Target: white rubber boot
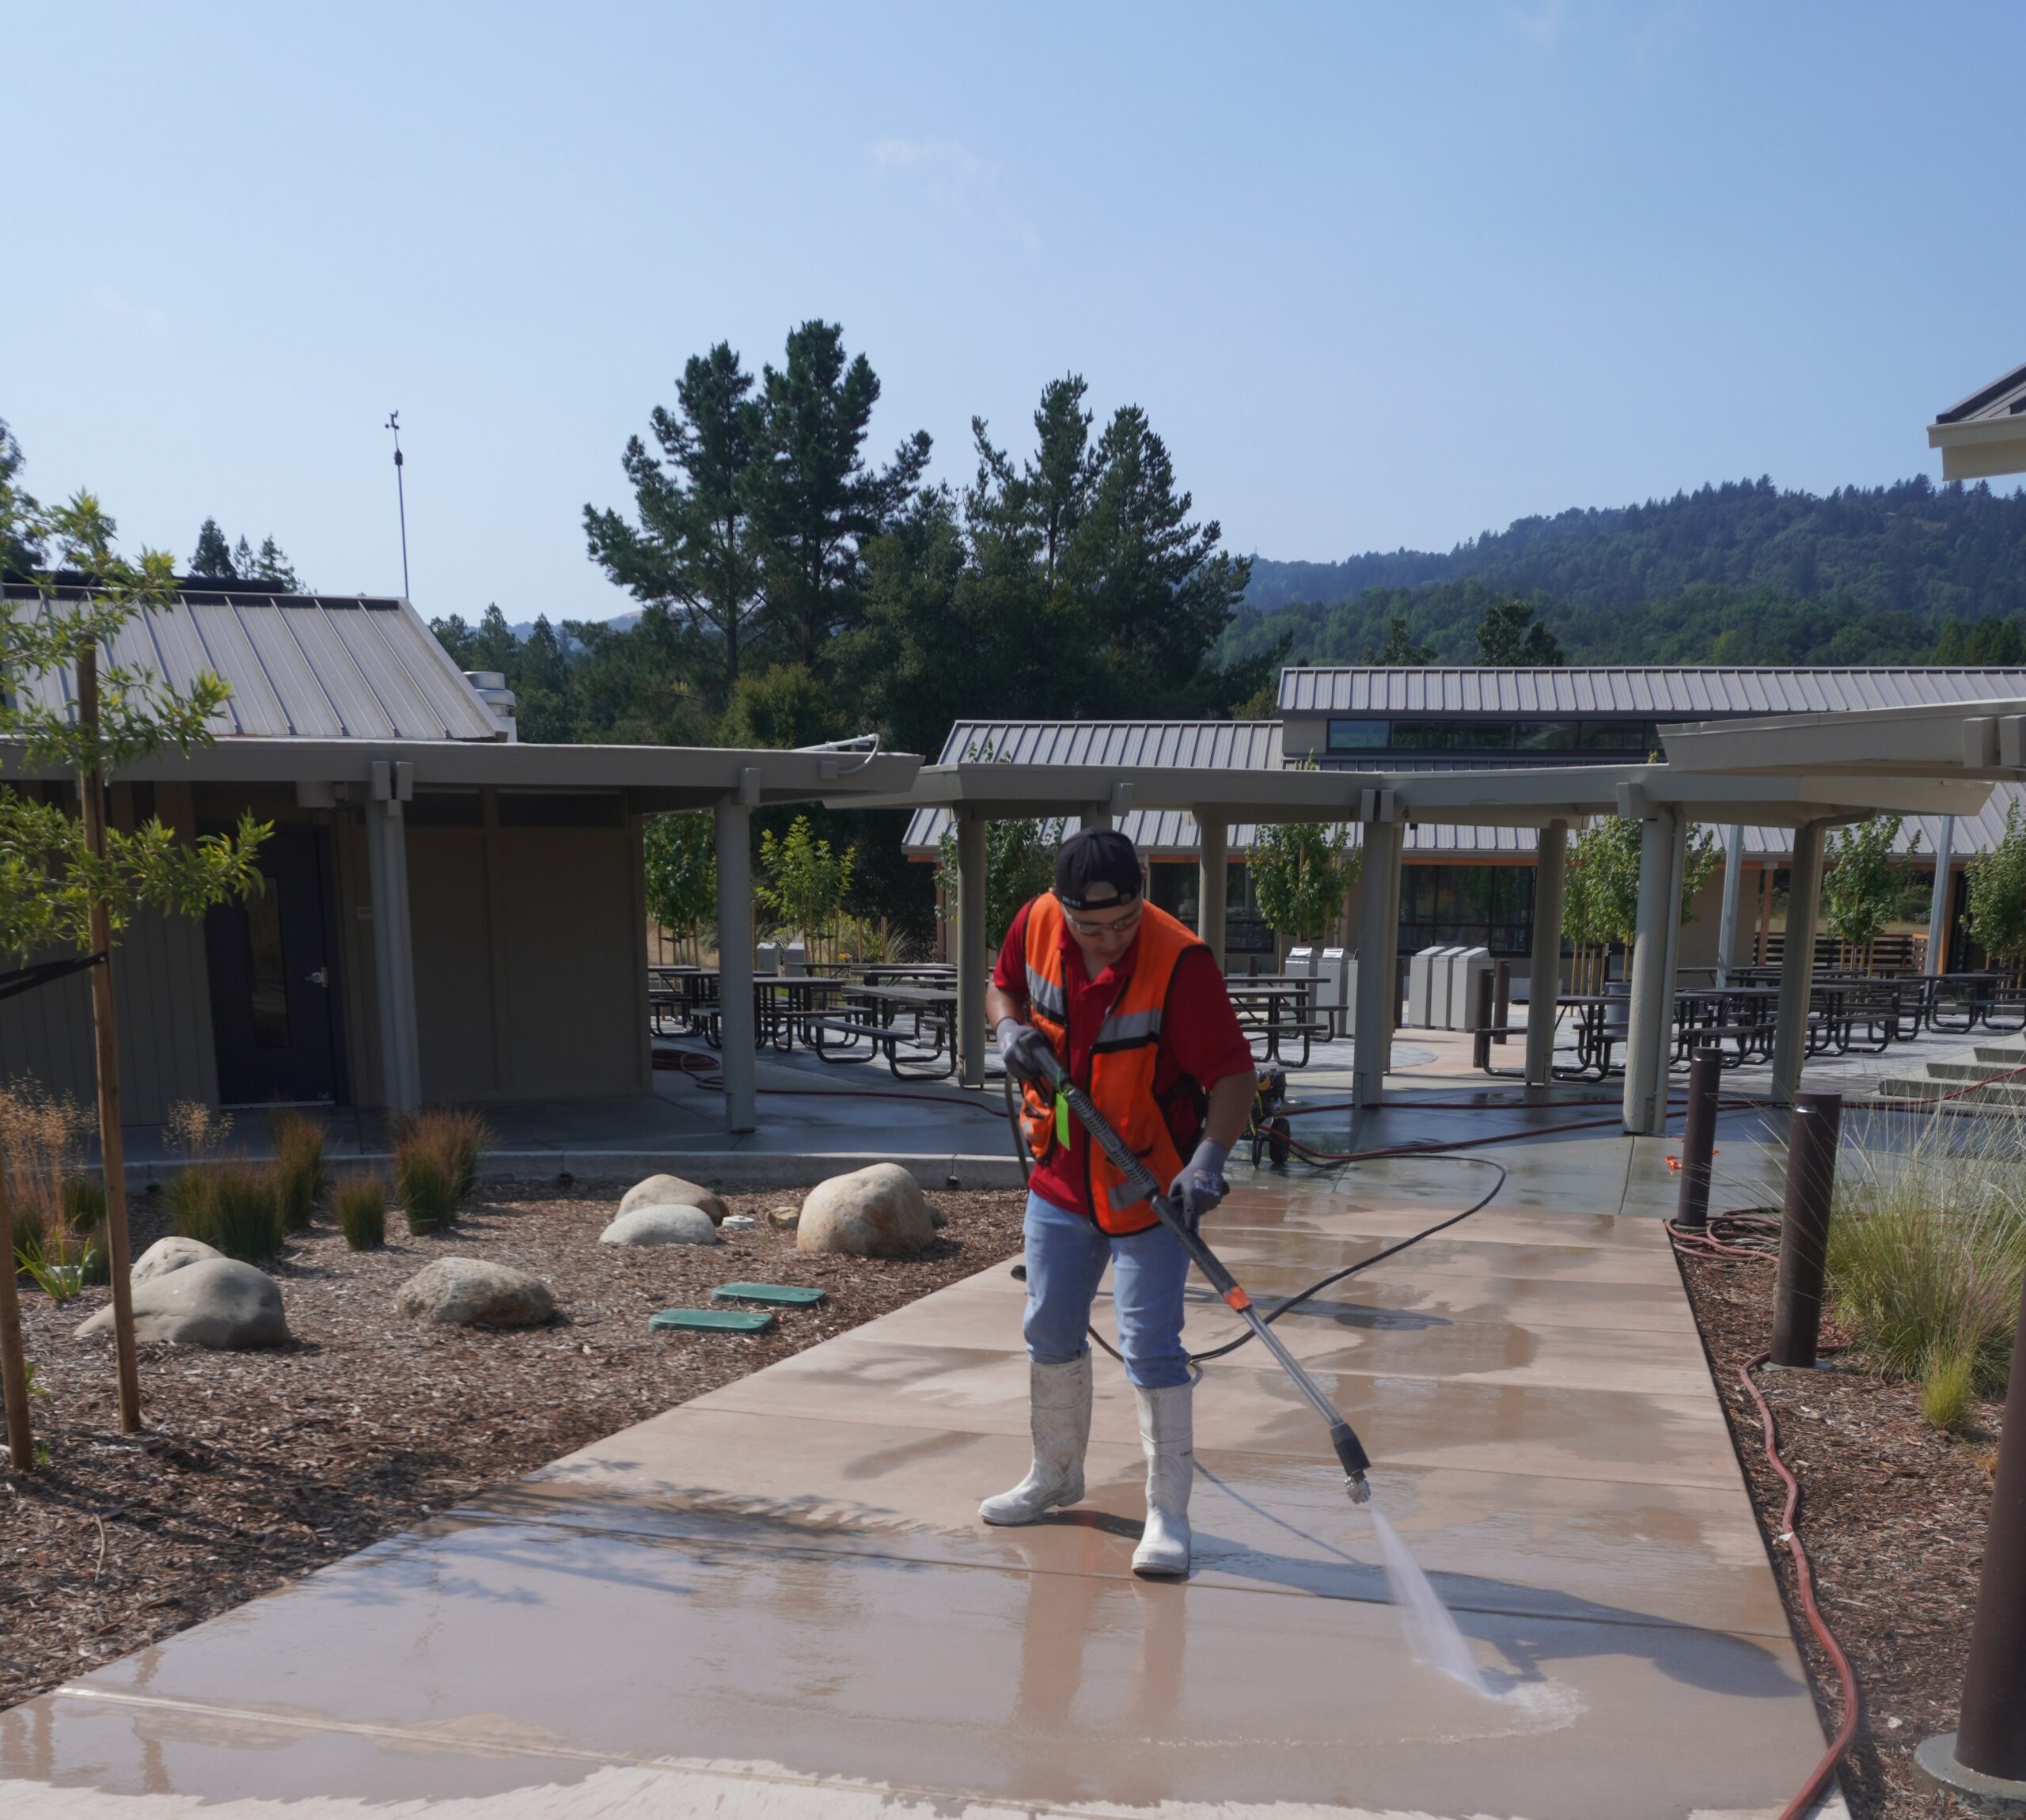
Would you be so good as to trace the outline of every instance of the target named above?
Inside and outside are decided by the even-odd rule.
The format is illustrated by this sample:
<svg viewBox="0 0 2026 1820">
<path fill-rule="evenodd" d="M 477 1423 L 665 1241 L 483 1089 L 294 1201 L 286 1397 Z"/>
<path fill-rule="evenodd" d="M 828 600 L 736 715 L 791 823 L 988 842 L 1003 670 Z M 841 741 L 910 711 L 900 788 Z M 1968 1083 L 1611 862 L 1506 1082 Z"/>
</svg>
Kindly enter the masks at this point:
<svg viewBox="0 0 2026 1820">
<path fill-rule="evenodd" d="M 1050 1507 L 1075 1503 L 1084 1496 L 1083 1462 L 1090 1432 L 1092 1404 L 1091 1356 L 1088 1352 L 1066 1363 L 1030 1363 L 1030 1424 L 1034 1454 L 1030 1472 L 1019 1484 L 1009 1492 L 985 1500 L 980 1506 L 980 1517 L 988 1524 L 1011 1526 L 1032 1523 Z"/>
<path fill-rule="evenodd" d="M 1134 1573 L 1149 1578 L 1186 1578 L 1190 1567 L 1191 1532 L 1187 1514 L 1193 1478 L 1192 1384 L 1136 1390 L 1141 1436 L 1148 1464 L 1147 1492 L 1148 1513 L 1143 1537 L 1132 1558 Z"/>
</svg>

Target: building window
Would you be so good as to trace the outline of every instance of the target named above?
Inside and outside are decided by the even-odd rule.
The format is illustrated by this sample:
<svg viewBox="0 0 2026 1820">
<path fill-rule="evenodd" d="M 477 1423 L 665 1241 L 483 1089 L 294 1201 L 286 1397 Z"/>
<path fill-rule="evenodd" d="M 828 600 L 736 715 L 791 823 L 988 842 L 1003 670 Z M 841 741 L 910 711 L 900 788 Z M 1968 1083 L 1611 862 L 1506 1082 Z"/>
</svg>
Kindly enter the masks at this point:
<svg viewBox="0 0 2026 1820">
<path fill-rule="evenodd" d="M 1402 868 L 1399 952 L 1407 955 L 1432 946 L 1482 946 L 1501 955 L 1520 956 L 1531 951 L 1535 871 L 1523 866 L 1411 865 Z"/>
<path fill-rule="evenodd" d="M 1389 744 L 1390 722 L 1382 719 L 1332 719 L 1328 724 L 1328 748 L 1332 751 L 1384 749 Z"/>
</svg>

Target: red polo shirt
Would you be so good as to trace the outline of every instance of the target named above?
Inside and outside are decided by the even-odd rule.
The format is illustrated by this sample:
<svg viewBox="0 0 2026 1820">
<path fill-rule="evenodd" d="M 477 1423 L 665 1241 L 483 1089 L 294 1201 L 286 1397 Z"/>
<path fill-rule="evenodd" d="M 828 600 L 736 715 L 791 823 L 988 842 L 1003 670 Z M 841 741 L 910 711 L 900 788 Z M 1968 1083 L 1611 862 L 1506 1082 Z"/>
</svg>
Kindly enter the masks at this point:
<svg viewBox="0 0 2026 1820">
<path fill-rule="evenodd" d="M 1220 969 L 1207 946 L 1187 950 L 1175 967 L 1163 1013 L 1156 1059 L 1155 1098 L 1170 1108 L 1169 1124 L 1185 1159 L 1197 1139 L 1201 1122 L 1193 1093 L 1174 1091 L 1185 1079 L 1201 1093 L 1232 1074 L 1251 1075 L 1256 1063 L 1227 995 Z M 1088 1081 L 1091 1049 L 1098 1031 L 1136 965 L 1137 939 L 1119 959 L 1091 980 L 1082 953 L 1065 926 L 1060 940 L 1068 995 L 1071 1072 L 1079 1080 Z M 1070 1148 L 1052 1141 L 1048 1155 L 1034 1166 L 1028 1186 L 1057 1207 L 1089 1215 L 1085 1151 L 1089 1140 L 1081 1125 L 1072 1120 Z M 1023 905 L 1013 919 L 994 971 L 993 984 L 1023 1006 L 1028 1001 L 1025 954 L 1028 908 Z"/>
</svg>

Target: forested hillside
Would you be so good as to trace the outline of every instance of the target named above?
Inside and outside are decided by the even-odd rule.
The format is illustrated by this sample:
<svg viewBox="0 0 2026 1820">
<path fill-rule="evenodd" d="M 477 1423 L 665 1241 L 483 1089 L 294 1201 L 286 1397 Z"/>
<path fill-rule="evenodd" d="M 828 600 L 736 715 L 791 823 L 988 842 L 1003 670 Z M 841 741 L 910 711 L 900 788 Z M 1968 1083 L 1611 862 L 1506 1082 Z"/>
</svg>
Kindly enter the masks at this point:
<svg viewBox="0 0 2026 1820">
<path fill-rule="evenodd" d="M 1492 601 L 1518 597 L 1535 605 L 1572 662 L 1863 662 L 2017 660 L 2026 610 L 2026 495 L 1932 483 L 1922 476 L 1886 487 L 1841 489 L 1827 497 L 1776 490 L 1768 480 L 1728 483 L 1645 505 L 1525 519 L 1441 553 L 1372 553 L 1330 565 L 1254 559 L 1246 597 L 1220 650 L 1227 660 L 1261 655 L 1287 642 L 1289 662 L 1360 662 L 1385 644 L 1392 619 L 1404 616 L 1410 636 L 1444 662 L 1475 662 L 1477 626 Z"/>
</svg>

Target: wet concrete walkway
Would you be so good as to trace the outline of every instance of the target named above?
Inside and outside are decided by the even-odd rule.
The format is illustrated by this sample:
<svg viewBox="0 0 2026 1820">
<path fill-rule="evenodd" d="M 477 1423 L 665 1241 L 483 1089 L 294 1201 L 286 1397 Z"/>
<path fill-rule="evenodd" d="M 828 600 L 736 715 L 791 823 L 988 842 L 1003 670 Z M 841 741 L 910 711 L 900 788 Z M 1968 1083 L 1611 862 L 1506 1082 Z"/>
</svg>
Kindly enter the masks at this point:
<svg viewBox="0 0 2026 1820">
<path fill-rule="evenodd" d="M 1820 1754 L 1822 1736 L 1664 1233 L 1656 1222 L 1495 1206 L 1467 1223 L 1349 1282 L 1280 1327 L 1367 1439 L 1378 1497 L 1421 1556 L 1504 1697 L 1489 1704 L 1410 1659 L 1389 1606 L 1369 1522 L 1348 1503 L 1313 1413 L 1251 1348 L 1208 1367 L 1198 1396 L 1197 1574 L 1183 1587 L 1130 1575 L 1143 1475 L 1129 1389 L 1102 1359 L 1087 1503 L 1029 1531 L 984 1530 L 975 1501 L 1018 1478 L 1026 1462 L 1019 1287 L 1004 1265 L 609 1439 L 455 1514 L 0 1716 L 0 1813 L 28 1816 L 503 1816 L 1035 1814 L 1533 1816 L 1545 1820 L 1774 1814 Z M 1284 1293 L 1474 1197 L 1485 1172 L 1419 1160 L 1364 1168 L 1332 1185 L 1243 1187 L 1216 1218 L 1216 1240 L 1257 1295 Z M 1205 1299 L 1189 1317 L 1199 1349 L 1237 1330 L 1229 1312 Z"/>
</svg>

